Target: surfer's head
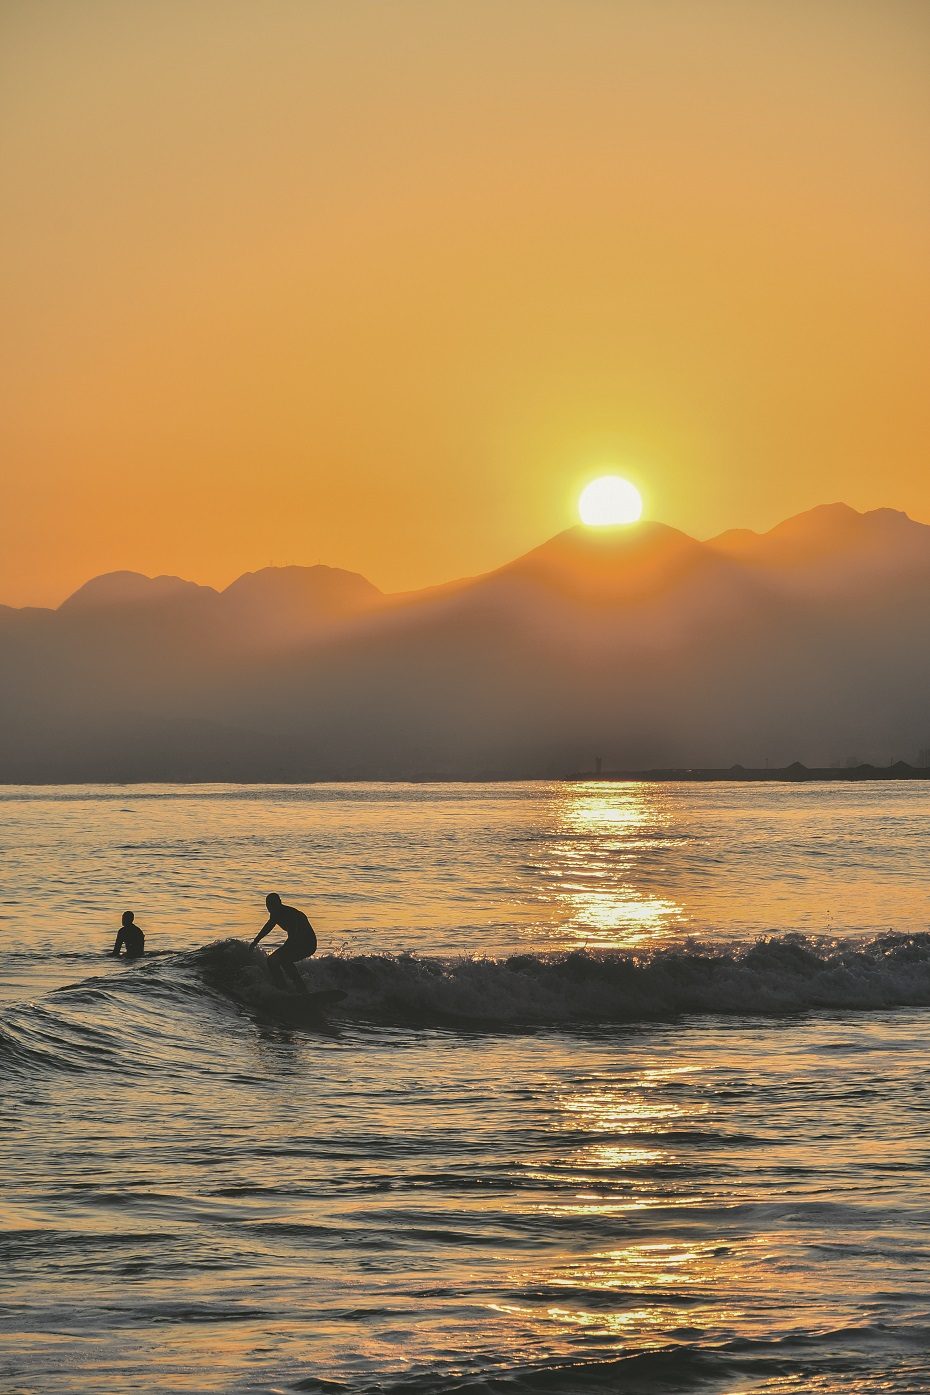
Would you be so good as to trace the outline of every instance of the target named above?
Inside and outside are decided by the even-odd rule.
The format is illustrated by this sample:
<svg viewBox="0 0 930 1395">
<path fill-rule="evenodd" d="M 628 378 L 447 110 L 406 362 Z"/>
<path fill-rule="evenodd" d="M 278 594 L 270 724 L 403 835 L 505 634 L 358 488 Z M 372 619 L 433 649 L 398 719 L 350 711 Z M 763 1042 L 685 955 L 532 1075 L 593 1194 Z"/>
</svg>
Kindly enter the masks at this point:
<svg viewBox="0 0 930 1395">
<path fill-rule="evenodd" d="M 131 911 L 124 911 L 121 918 L 122 925 L 125 927 L 133 923 L 134 919 L 134 913 Z"/>
<path fill-rule="evenodd" d="M 277 908 L 282 905 L 280 894 L 272 892 L 266 896 L 266 906 L 270 911 Z"/>
</svg>

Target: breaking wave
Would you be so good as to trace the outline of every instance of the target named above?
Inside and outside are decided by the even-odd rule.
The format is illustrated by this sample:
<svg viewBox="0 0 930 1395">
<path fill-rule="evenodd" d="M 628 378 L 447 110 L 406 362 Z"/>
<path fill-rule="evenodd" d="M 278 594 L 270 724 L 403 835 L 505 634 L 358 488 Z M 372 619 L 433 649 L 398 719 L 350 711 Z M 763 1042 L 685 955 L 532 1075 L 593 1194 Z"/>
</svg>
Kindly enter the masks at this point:
<svg viewBox="0 0 930 1395">
<path fill-rule="evenodd" d="M 792 934 L 725 949 L 695 942 L 644 953 L 583 951 L 490 958 L 403 955 L 320 956 L 303 968 L 310 992 L 342 991 L 346 998 L 327 1010 L 330 1024 L 513 1031 L 670 1021 L 685 1015 L 779 1016 L 827 1010 L 870 1011 L 930 1006 L 930 934 L 888 934 L 864 942 L 815 940 Z M 165 953 L 123 970 L 83 978 L 34 1002 L 18 1004 L 0 1014 L 0 1059 L 34 1069 L 46 1066 L 69 1071 L 132 1065 L 144 1070 L 157 1052 L 161 1070 L 192 1049 L 188 1031 L 191 1012 L 202 1008 L 223 1015 L 233 1008 L 269 1020 L 318 1029 L 328 1024 L 322 1008 L 274 987 L 262 953 L 232 938 L 187 953 Z"/>
<path fill-rule="evenodd" d="M 344 989 L 346 1014 L 404 1025 L 425 1022 L 464 1022 L 508 1027 L 660 1021 L 687 1014 L 783 1015 L 821 1009 L 872 1010 L 930 1005 L 930 934 L 904 935 L 887 934 L 867 942 L 820 942 L 793 935 L 761 940 L 747 946 L 718 948 L 696 943 L 645 953 L 581 951 L 557 954 L 527 954 L 498 959 L 480 957 L 448 959 L 411 955 L 331 956 L 315 961 L 308 972 L 317 987 Z M 212 947 L 211 953 L 236 955 L 229 944 Z"/>
</svg>

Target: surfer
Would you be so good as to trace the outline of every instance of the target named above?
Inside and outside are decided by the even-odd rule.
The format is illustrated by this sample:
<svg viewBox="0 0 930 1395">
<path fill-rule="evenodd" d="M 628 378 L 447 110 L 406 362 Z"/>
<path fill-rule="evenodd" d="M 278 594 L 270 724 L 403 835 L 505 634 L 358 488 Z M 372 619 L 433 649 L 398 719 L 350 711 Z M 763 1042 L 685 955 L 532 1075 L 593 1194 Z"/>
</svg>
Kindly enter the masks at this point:
<svg viewBox="0 0 930 1395">
<path fill-rule="evenodd" d="M 288 986 L 288 978 L 298 991 L 309 996 L 309 991 L 296 965 L 300 961 L 313 955 L 317 947 L 316 935 L 306 915 L 296 908 L 283 904 L 280 895 L 270 892 L 265 899 L 270 918 L 253 940 L 250 949 L 254 947 L 276 927 L 283 929 L 287 937 L 284 943 L 268 956 L 268 966 L 277 984 L 286 990 Z"/>
<path fill-rule="evenodd" d="M 121 918 L 121 927 L 117 935 L 112 954 L 119 957 L 121 950 L 125 950 L 125 956 L 130 959 L 140 957 L 144 951 L 144 934 L 140 927 L 134 922 L 134 912 L 125 910 Z"/>
</svg>

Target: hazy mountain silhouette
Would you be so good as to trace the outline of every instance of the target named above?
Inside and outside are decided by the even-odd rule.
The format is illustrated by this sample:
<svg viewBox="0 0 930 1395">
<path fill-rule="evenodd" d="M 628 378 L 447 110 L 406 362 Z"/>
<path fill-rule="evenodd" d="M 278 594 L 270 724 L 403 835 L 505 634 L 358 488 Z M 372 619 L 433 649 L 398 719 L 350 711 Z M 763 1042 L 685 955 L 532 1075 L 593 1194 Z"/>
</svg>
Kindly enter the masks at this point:
<svg viewBox="0 0 930 1395">
<path fill-rule="evenodd" d="M 0 778 L 7 780 L 250 779 L 504 774 L 545 775 L 589 767 L 596 753 L 615 766 L 829 763 L 850 755 L 883 762 L 930 745 L 930 529 L 889 508 L 861 514 L 842 504 L 810 510 L 762 535 L 739 529 L 702 543 L 657 522 L 606 530 L 571 529 L 491 573 L 405 596 L 385 596 L 360 575 L 325 567 L 269 568 L 243 576 L 222 592 L 182 580 L 120 572 L 93 579 L 55 611 L 0 609 L 0 653 L 6 678 L 0 696 Z"/>
<path fill-rule="evenodd" d="M 703 545 L 682 532 L 658 522 L 644 522 L 634 527 L 596 529 L 579 526 L 568 529 L 487 577 L 476 580 L 475 585 L 489 585 L 502 578 L 521 578 L 584 602 L 611 604 L 653 595 L 679 583 L 695 573 L 716 565 L 716 560 Z"/>
<path fill-rule="evenodd" d="M 101 609 L 128 606 L 155 605 L 167 601 L 172 601 L 204 594 L 217 595 L 213 589 L 173 576 L 161 576 L 150 578 L 132 571 L 116 571 L 93 578 L 82 586 L 62 603 L 61 611 Z"/>
<path fill-rule="evenodd" d="M 225 617 L 250 635 L 253 641 L 269 647 L 309 638 L 335 624 L 374 609 L 383 601 L 382 593 L 362 576 L 339 569 L 319 565 L 311 567 L 290 566 L 278 568 L 270 567 L 241 576 L 220 594 L 220 608 Z"/>
<path fill-rule="evenodd" d="M 784 521 L 764 535 L 747 530 L 732 530 L 712 539 L 708 545 L 720 553 L 755 568 L 780 573 L 781 582 L 805 590 L 814 585 L 833 588 L 869 586 L 886 579 L 893 582 L 914 573 L 930 573 L 930 529 L 897 510 L 882 508 L 862 515 L 843 503 L 818 507 Z"/>
</svg>

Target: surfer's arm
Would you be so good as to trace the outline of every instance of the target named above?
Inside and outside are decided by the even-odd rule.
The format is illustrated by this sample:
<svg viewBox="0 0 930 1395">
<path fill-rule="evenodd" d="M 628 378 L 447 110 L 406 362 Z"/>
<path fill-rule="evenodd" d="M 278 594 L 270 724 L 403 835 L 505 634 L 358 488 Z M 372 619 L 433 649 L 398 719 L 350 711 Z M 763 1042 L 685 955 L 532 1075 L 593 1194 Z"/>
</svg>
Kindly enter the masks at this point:
<svg viewBox="0 0 930 1395">
<path fill-rule="evenodd" d="M 118 956 L 123 945 L 124 937 L 124 932 L 122 927 L 117 934 L 116 940 L 112 952 L 111 952 L 113 956 Z"/>
<path fill-rule="evenodd" d="M 275 921 L 272 917 L 258 933 L 251 943 L 250 948 L 255 947 L 259 941 L 269 934 L 275 928 Z"/>
</svg>

